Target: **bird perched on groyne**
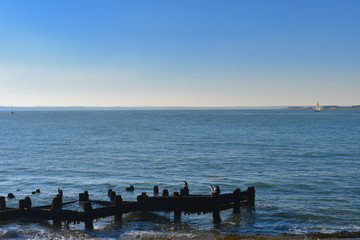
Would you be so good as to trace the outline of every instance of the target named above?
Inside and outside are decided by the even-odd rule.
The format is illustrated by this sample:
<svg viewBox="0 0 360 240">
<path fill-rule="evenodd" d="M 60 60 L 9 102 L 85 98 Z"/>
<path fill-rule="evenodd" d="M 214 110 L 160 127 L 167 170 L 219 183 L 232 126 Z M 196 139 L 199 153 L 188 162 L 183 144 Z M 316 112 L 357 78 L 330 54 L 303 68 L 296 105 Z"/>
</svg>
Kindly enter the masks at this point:
<svg viewBox="0 0 360 240">
<path fill-rule="evenodd" d="M 220 187 L 218 185 L 214 186 L 210 185 L 212 194 L 216 193 L 214 194 L 220 194 Z"/>
<path fill-rule="evenodd" d="M 63 190 L 59 188 L 58 189 L 58 194 L 61 196 L 63 196 Z"/>
<path fill-rule="evenodd" d="M 189 195 L 189 191 L 188 184 L 185 180 L 184 182 L 184 188 L 180 189 L 180 195 L 184 196 L 188 196 Z"/>
</svg>

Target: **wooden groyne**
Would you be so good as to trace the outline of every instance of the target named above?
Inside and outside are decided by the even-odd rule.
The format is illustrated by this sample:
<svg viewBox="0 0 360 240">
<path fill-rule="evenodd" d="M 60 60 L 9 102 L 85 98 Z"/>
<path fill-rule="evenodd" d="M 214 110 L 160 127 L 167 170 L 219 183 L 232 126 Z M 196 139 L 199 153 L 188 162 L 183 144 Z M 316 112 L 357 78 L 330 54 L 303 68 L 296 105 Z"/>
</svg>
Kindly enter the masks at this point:
<svg viewBox="0 0 360 240">
<path fill-rule="evenodd" d="M 137 196 L 137 201 L 123 201 L 122 196 L 118 194 L 110 189 L 108 191 L 109 201 L 95 200 L 90 200 L 88 192 L 79 193 L 79 200 L 68 202 L 63 202 L 62 191 L 53 198 L 51 205 L 33 207 L 30 197 L 19 200 L 19 208 L 10 208 L 6 207 L 6 198 L 0 195 L 0 221 L 8 220 L 22 217 L 46 220 L 52 220 L 54 225 L 61 225 L 62 222 L 66 224 L 84 222 L 86 229 L 93 229 L 93 221 L 97 219 L 113 216 L 117 222 L 122 219 L 122 214 L 137 211 L 159 211 L 174 212 L 174 217 L 179 217 L 183 214 L 189 214 L 212 213 L 212 218 L 214 223 L 221 223 L 220 211 L 230 209 L 235 213 L 239 213 L 242 206 L 254 206 L 255 202 L 255 191 L 254 187 L 248 187 L 246 191 L 241 191 L 240 189 L 236 189 L 231 193 L 220 194 L 219 192 L 215 192 L 210 195 L 191 195 L 187 186 L 169 196 L 168 190 L 164 189 L 160 197 L 159 190 L 155 185 L 153 196 L 149 196 L 144 192 Z M 63 206 L 75 202 L 80 202 L 82 206 L 82 210 L 64 210 Z M 102 206 L 97 208 L 93 208 L 92 203 Z"/>
</svg>

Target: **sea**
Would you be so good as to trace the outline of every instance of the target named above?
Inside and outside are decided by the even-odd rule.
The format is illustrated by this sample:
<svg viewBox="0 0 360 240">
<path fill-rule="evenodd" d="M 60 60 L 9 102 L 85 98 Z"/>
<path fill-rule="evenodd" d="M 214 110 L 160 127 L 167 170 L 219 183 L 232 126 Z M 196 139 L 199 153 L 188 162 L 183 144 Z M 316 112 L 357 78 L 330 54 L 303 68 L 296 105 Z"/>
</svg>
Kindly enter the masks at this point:
<svg viewBox="0 0 360 240">
<path fill-rule="evenodd" d="M 91 199 L 108 200 L 107 189 L 112 189 L 126 201 L 135 200 L 143 191 L 152 196 L 155 184 L 161 189 L 168 189 L 170 193 L 180 190 L 187 181 L 191 194 L 211 194 L 210 185 L 218 185 L 224 194 L 238 188 L 245 190 L 250 186 L 256 187 L 255 207 L 242 207 L 239 214 L 233 214 L 231 210 L 221 211 L 222 223 L 212 224 L 212 214 L 184 215 L 175 219 L 173 212 L 133 212 L 124 214 L 122 221 L 115 221 L 111 216 L 94 222 L 94 230 L 85 230 L 84 223 L 55 226 L 49 221 L 21 218 L 0 222 L 0 238 L 19 239 L 163 239 L 168 238 L 191 239 L 197 237 L 209 238 L 229 234 L 265 234 L 352 231 L 360 231 L 360 109 L 325 109 L 319 113 L 306 109 L 272 109 L 202 110 L 189 110 L 40 111 L 15 111 L 14 115 L 7 111 L 0 112 L 0 195 L 15 194 L 15 199 L 6 199 L 7 207 L 17 207 L 19 200 L 29 195 L 33 206 L 50 204 L 59 187 L 63 190 L 65 202 L 78 199 L 79 192 L 88 191 Z M 124 189 L 131 185 L 136 188 L 132 193 Z M 72 207 L 81 209 L 78 202 Z M 37 189 L 41 192 L 36 194 L 31 193 Z"/>
</svg>

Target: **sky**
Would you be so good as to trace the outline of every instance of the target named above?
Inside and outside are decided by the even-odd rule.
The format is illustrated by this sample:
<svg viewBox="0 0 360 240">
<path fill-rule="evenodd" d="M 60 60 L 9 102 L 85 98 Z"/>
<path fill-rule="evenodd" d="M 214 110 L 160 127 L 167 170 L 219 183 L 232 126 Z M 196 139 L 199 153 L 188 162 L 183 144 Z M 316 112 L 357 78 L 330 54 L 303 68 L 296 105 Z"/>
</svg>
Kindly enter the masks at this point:
<svg viewBox="0 0 360 240">
<path fill-rule="evenodd" d="M 360 105 L 360 0 L 75 0 L 0 0 L 0 106 L 185 106 L 190 107 L 315 105 L 318 100 L 323 105 Z"/>
</svg>

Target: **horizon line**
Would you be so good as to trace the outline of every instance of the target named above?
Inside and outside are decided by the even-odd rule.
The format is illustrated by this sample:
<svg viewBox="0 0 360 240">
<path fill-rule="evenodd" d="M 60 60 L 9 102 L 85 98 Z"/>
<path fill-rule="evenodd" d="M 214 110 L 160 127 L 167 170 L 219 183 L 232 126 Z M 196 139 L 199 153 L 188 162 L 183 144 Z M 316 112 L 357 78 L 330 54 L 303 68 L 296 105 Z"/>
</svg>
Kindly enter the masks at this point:
<svg viewBox="0 0 360 240">
<path fill-rule="evenodd" d="M 139 106 L 79 106 L 74 105 L 70 106 L 0 106 L 0 111 L 5 111 L 10 109 L 13 110 L 32 110 L 30 109 L 39 110 L 138 110 L 136 109 L 145 110 L 159 110 L 164 109 L 162 110 L 191 109 L 222 109 L 227 109 L 231 110 L 242 109 L 272 109 L 295 108 L 312 107 L 315 105 L 291 105 L 275 106 L 277 105 L 271 106 L 145 106 L 147 105 Z M 360 106 L 358 105 L 321 105 L 324 107 L 330 106 L 343 107 L 347 107 Z"/>
<path fill-rule="evenodd" d="M 153 106 L 149 105 L 149 106 L 145 105 L 133 106 L 86 106 L 76 105 L 72 105 L 70 106 L 0 106 L 0 109 L 76 109 L 130 109 L 230 109 L 251 108 L 279 108 L 290 107 L 288 106 Z"/>
</svg>

